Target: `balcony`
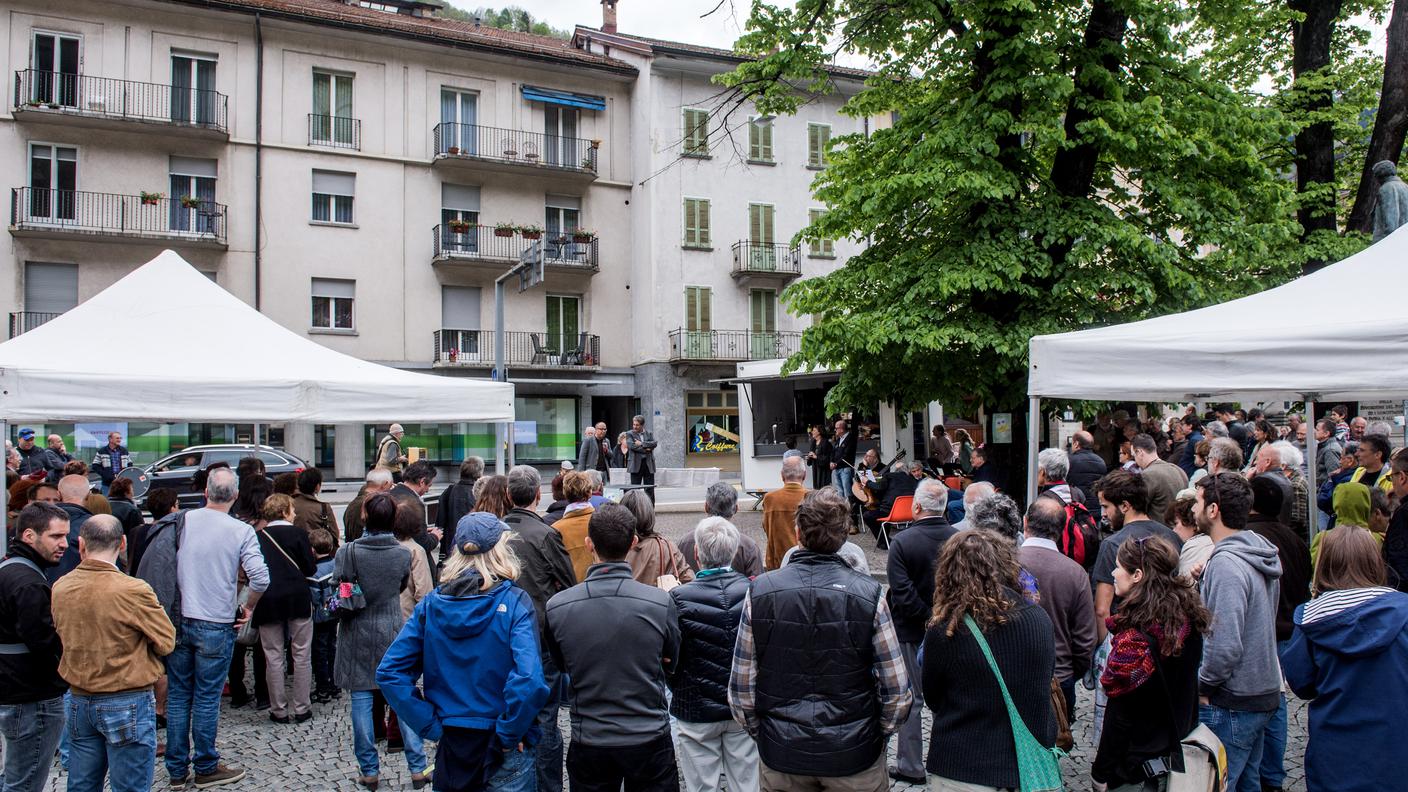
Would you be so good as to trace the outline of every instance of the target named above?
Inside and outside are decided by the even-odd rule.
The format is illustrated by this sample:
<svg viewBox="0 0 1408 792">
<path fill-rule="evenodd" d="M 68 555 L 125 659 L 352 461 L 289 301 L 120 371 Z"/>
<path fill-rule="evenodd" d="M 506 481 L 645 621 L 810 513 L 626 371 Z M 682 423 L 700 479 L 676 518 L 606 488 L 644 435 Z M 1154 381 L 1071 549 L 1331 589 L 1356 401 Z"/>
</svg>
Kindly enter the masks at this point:
<svg viewBox="0 0 1408 792">
<path fill-rule="evenodd" d="M 308 118 L 308 145 L 353 150 L 360 150 L 360 119 L 347 117 L 313 114 L 309 113 Z"/>
<path fill-rule="evenodd" d="M 12 312 L 9 316 L 9 337 L 13 338 L 23 333 L 36 328 L 58 317 L 62 313 L 34 312 Z"/>
<path fill-rule="evenodd" d="M 25 187 L 12 189 L 10 232 L 15 237 L 62 239 L 87 238 L 126 241 L 147 241 L 174 242 L 190 246 L 226 248 L 226 205 L 187 197 L 175 198 L 98 193 Z"/>
<path fill-rule="evenodd" d="M 505 366 L 511 369 L 515 367 L 545 370 L 572 370 L 591 371 L 600 368 L 600 340 L 598 335 L 583 333 L 562 335 L 544 332 L 505 331 Z M 492 368 L 494 364 L 494 331 L 455 329 L 442 329 L 434 333 L 434 368 Z"/>
<path fill-rule="evenodd" d="M 458 225 L 440 224 L 433 228 L 433 263 L 438 266 L 483 270 L 500 274 L 508 267 L 519 262 L 521 254 L 535 242 L 542 242 L 546 267 L 566 272 L 593 274 L 598 271 L 599 240 L 595 238 L 574 237 L 570 234 L 544 233 L 539 239 L 527 239 L 517 232 L 507 236 L 488 225 Z"/>
<path fill-rule="evenodd" d="M 223 94 L 210 90 L 34 70 L 19 70 L 15 75 L 13 111 L 17 119 L 52 122 L 78 126 L 125 126 L 131 124 L 161 125 L 183 136 L 228 138 L 227 109 L 229 99 Z"/>
<path fill-rule="evenodd" d="M 669 362 L 734 362 L 786 358 L 799 351 L 801 333 L 797 332 L 758 332 L 727 330 L 693 331 L 678 329 L 669 333 L 670 347 Z"/>
<path fill-rule="evenodd" d="M 447 167 L 462 166 L 522 174 L 526 170 L 546 171 L 590 181 L 597 177 L 598 141 L 495 128 L 462 123 L 444 122 L 434 126 L 434 165 Z"/>
<path fill-rule="evenodd" d="M 800 249 L 789 245 L 739 241 L 732 246 L 733 260 L 732 276 L 739 285 L 781 286 L 801 276 L 801 258 Z"/>
</svg>

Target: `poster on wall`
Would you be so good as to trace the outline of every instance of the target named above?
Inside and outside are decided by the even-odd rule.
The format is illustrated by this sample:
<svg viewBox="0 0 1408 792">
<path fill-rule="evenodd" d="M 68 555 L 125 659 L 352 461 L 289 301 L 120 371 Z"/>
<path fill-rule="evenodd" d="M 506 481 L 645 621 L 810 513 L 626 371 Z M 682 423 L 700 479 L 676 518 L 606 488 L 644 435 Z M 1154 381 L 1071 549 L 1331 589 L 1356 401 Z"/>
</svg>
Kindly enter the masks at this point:
<svg viewBox="0 0 1408 792">
<path fill-rule="evenodd" d="M 1010 444 L 1012 441 L 1012 414 L 1008 413 L 993 413 L 992 420 L 993 433 L 992 442 L 996 444 Z"/>
<path fill-rule="evenodd" d="M 701 417 L 690 426 L 688 436 L 688 450 L 692 453 L 736 453 L 739 449 L 739 436 L 725 428 Z"/>
</svg>

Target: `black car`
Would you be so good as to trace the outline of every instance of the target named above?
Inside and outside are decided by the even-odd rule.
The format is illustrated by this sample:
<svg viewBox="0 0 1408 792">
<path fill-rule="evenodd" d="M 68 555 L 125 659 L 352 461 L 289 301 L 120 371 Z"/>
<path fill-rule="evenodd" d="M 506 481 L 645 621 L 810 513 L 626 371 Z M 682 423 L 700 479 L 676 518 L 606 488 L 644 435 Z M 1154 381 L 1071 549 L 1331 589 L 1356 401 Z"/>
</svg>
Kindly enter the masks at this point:
<svg viewBox="0 0 1408 792">
<path fill-rule="evenodd" d="M 240 460 L 254 454 L 264 462 L 267 476 L 271 479 L 285 472 L 301 472 L 310 465 L 283 449 L 247 444 L 214 444 L 193 446 L 171 454 L 144 468 L 150 480 L 149 490 L 161 487 L 177 490 L 183 508 L 198 505 L 203 493 L 192 492 L 192 483 L 197 473 L 214 463 L 225 462 L 232 470 L 237 468 Z"/>
</svg>

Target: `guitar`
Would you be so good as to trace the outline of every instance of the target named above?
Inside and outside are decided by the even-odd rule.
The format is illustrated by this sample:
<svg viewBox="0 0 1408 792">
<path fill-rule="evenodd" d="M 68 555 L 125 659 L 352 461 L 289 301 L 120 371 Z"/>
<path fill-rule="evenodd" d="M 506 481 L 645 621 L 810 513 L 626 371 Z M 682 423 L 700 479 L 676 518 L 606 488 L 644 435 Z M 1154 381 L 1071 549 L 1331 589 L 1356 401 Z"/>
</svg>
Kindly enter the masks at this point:
<svg viewBox="0 0 1408 792">
<path fill-rule="evenodd" d="M 873 510 L 879 507 L 878 497 L 867 487 L 861 475 L 862 470 L 852 467 L 858 474 L 852 484 L 852 495 L 863 504 L 864 508 L 868 510 Z M 907 456 L 907 449 L 900 448 L 892 459 L 881 467 L 881 475 L 887 475 L 894 464 Z"/>
</svg>

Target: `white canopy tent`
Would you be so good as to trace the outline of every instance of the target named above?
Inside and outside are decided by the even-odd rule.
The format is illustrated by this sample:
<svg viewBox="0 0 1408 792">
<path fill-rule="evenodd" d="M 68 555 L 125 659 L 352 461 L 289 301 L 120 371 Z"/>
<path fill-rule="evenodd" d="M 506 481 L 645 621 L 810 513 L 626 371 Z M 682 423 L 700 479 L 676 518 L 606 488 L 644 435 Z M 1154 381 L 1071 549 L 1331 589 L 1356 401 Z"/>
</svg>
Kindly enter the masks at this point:
<svg viewBox="0 0 1408 792">
<path fill-rule="evenodd" d="M 1040 425 L 1040 398 L 1157 401 L 1261 401 L 1279 398 L 1305 400 L 1312 415 L 1315 400 L 1353 401 L 1408 394 L 1408 311 L 1404 310 L 1403 295 L 1408 292 L 1408 228 L 1401 228 L 1387 238 L 1346 259 L 1281 286 L 1226 303 L 1127 324 L 1032 338 L 1029 348 L 1029 427 Z M 1029 497 L 1034 497 L 1038 432 L 1029 430 Z M 1309 464 L 1311 498 L 1315 493 L 1315 465 Z M 1315 459 L 1314 432 L 1309 435 L 1308 457 Z"/>
</svg>

